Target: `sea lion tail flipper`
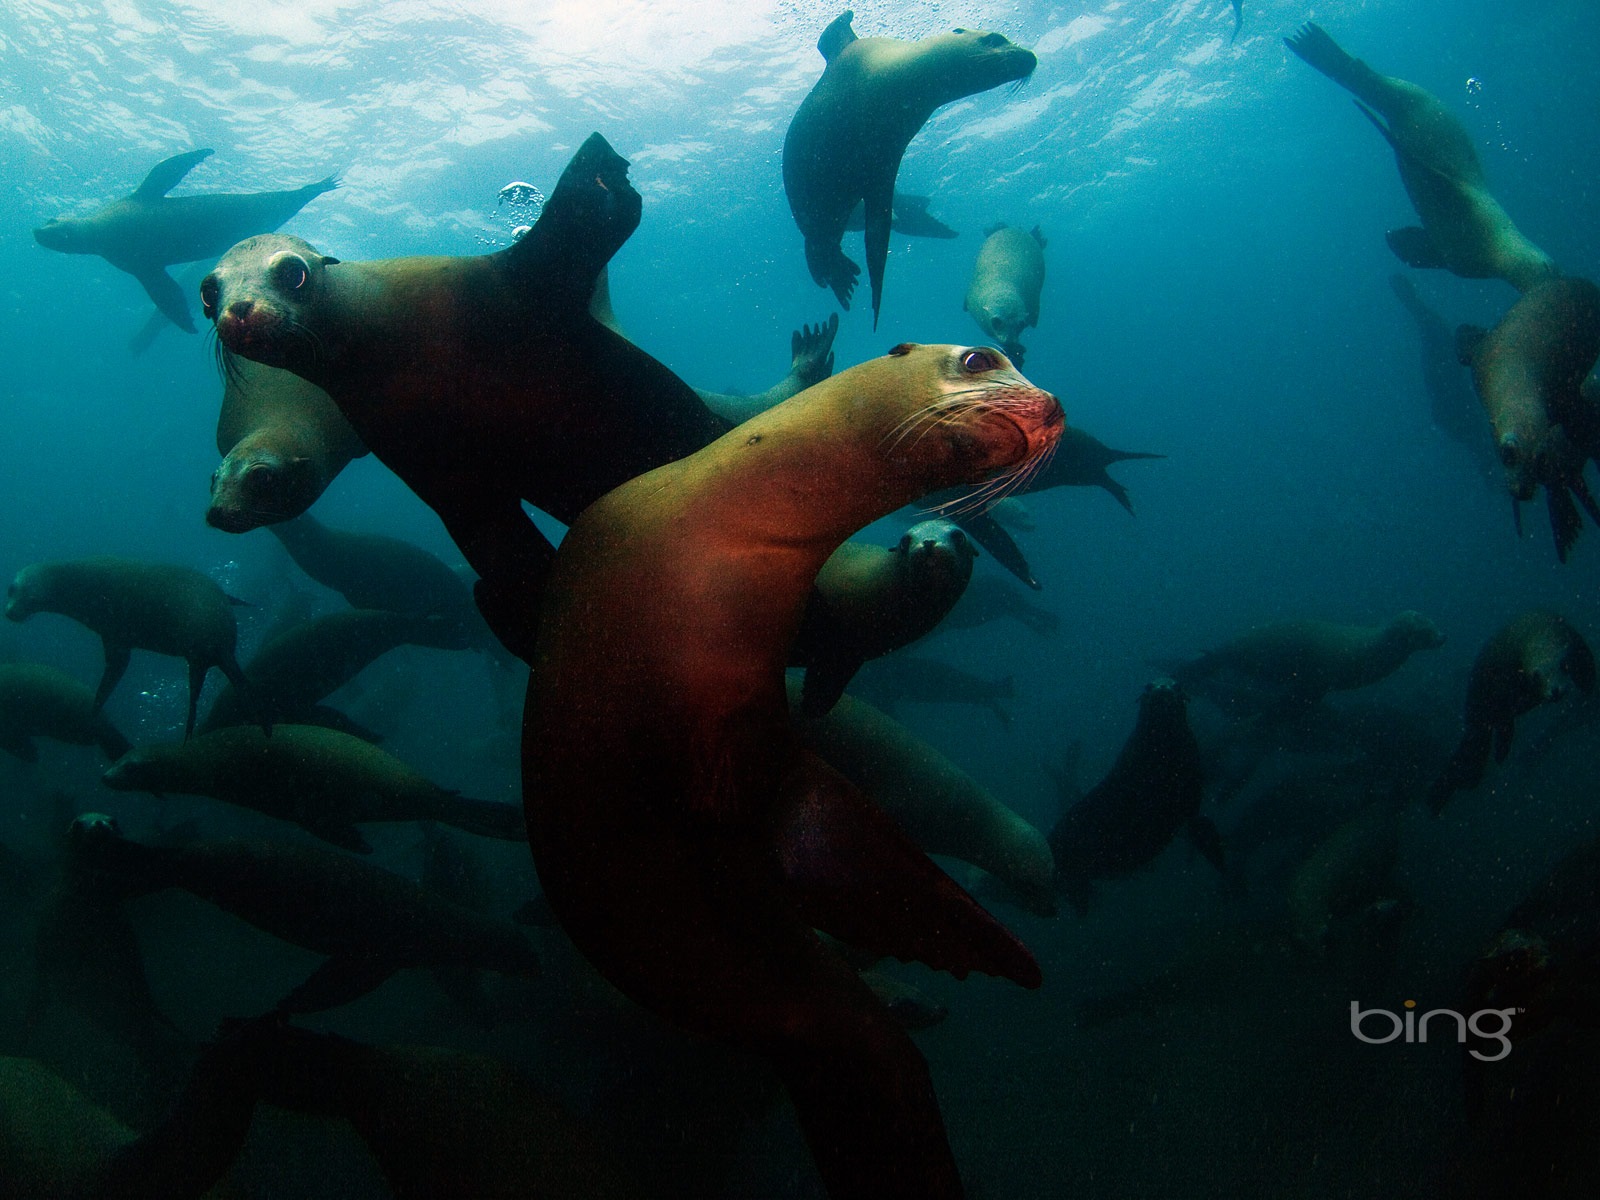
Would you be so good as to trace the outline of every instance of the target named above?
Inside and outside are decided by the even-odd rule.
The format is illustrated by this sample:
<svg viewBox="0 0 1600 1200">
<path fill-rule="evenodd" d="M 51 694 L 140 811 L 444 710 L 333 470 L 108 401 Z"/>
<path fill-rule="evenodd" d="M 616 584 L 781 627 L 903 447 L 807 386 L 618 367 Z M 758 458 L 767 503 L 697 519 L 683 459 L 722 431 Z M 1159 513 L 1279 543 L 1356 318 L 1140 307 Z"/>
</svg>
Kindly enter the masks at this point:
<svg viewBox="0 0 1600 1200">
<path fill-rule="evenodd" d="M 828 25 L 819 37 L 817 47 L 826 62 L 830 62 L 847 47 L 859 38 L 852 29 L 853 11 L 847 10 Z"/>
<path fill-rule="evenodd" d="M 345 733 L 373 745 L 380 745 L 386 736 L 366 726 L 330 705 L 318 704 L 293 714 L 294 723 L 319 726 Z"/>
<path fill-rule="evenodd" d="M 975 512 L 961 513 L 943 511 L 937 514 L 953 522 L 993 556 L 996 562 L 1033 590 L 1042 590 L 1042 586 L 1034 577 L 1026 557 L 1008 531 L 988 512 Z"/>
<path fill-rule="evenodd" d="M 1419 269 L 1442 269 L 1446 265 L 1430 234 L 1421 226 L 1412 226 L 1387 231 L 1384 238 L 1394 254 L 1407 265 Z"/>
<path fill-rule="evenodd" d="M 170 157 L 155 165 L 131 196 L 141 200 L 155 200 L 164 196 L 180 183 L 191 170 L 215 151 L 205 147 Z"/>
<path fill-rule="evenodd" d="M 803 920 L 851 945 L 906 960 L 914 959 L 962 978 L 974 970 L 1010 979 L 1025 987 L 1037 987 L 1043 980 L 1037 963 L 1027 948 L 930 860 L 893 821 L 822 760 L 808 753 L 784 784 L 787 811 L 778 849 L 784 873 Z"/>
<path fill-rule="evenodd" d="M 394 962 L 373 955 L 355 956 L 336 956 L 328 959 L 302 983 L 290 991 L 275 1007 L 275 1013 L 290 1015 L 320 1012 L 347 1004 L 370 993 L 394 974 L 397 968 Z"/>
<path fill-rule="evenodd" d="M 831 244 L 819 239 L 808 239 L 805 248 L 808 267 L 813 279 L 819 286 L 831 288 L 842 308 L 848 312 L 860 272 L 859 266 L 845 254 L 837 244 Z"/>
<path fill-rule="evenodd" d="M 1582 518 L 1570 492 L 1565 485 L 1555 480 L 1545 483 L 1547 508 L 1558 561 L 1564 564 L 1567 560 L 1569 552 L 1582 529 Z"/>
<path fill-rule="evenodd" d="M 428 814 L 428 818 L 477 835 L 503 840 L 525 842 L 527 838 L 526 820 L 522 806 L 462 796 L 456 793 L 442 790 L 438 795 L 434 811 Z"/>
<path fill-rule="evenodd" d="M 814 719 L 825 716 L 832 710 L 864 662 L 860 656 L 837 650 L 824 649 L 811 655 L 804 674 L 800 710 L 803 716 Z"/>
<path fill-rule="evenodd" d="M 150 299 L 167 319 L 187 333 L 195 333 L 196 329 L 183 291 L 161 265 L 155 265 L 138 272 L 131 272 L 146 291 Z"/>
<path fill-rule="evenodd" d="M 128 668 L 131 655 L 131 648 L 124 646 L 115 645 L 102 639 L 105 666 L 92 703 L 92 711 L 97 712 L 102 708 Z"/>
<path fill-rule="evenodd" d="M 900 163 L 898 159 L 886 165 L 887 170 L 868 180 L 864 198 L 865 232 L 865 256 L 870 287 L 875 331 L 881 306 L 883 284 L 892 223 L 893 183 Z"/>
<path fill-rule="evenodd" d="M 1202 814 L 1196 814 L 1186 825 L 1186 835 L 1197 850 L 1226 878 L 1228 872 L 1220 833 L 1212 820 Z"/>
<path fill-rule="evenodd" d="M 1095 479 L 1095 484 L 1112 495 L 1123 508 L 1131 515 L 1136 515 L 1135 511 L 1125 487 L 1102 469 L 1099 478 Z"/>
</svg>

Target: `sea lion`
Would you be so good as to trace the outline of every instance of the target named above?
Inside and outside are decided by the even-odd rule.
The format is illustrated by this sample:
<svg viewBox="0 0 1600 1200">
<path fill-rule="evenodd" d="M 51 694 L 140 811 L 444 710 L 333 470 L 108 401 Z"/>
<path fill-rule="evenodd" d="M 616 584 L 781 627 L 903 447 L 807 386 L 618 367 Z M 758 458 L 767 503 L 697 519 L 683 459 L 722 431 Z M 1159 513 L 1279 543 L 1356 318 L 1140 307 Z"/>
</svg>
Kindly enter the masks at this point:
<svg viewBox="0 0 1600 1200">
<path fill-rule="evenodd" d="M 229 595 L 201 572 L 185 567 L 102 556 L 70 561 L 37 563 L 19 570 L 8 588 L 5 616 L 19 623 L 40 612 L 58 613 L 78 621 L 101 637 L 106 665 L 92 702 L 98 712 L 125 673 L 134 647 L 186 659 L 189 665 L 189 693 L 185 737 L 193 733 L 198 702 L 208 670 L 215 665 L 242 694 L 249 696 L 249 685 L 236 660 L 237 625 L 230 606 L 245 603 Z"/>
<path fill-rule="evenodd" d="M 218 343 L 218 355 L 223 365 L 224 391 L 217 429 L 217 446 L 224 459 L 211 477 L 207 524 L 226 532 L 242 533 L 259 526 L 289 520 L 304 513 L 348 463 L 368 452 L 327 393 L 292 373 L 231 354 Z"/>
<path fill-rule="evenodd" d="M 1398 890 L 1394 876 L 1400 849 L 1400 812 L 1395 805 L 1377 802 L 1367 804 L 1324 839 L 1295 870 L 1287 889 L 1287 908 L 1293 933 L 1301 946 L 1323 953 L 1354 940 L 1375 949 L 1373 932 L 1383 929 L 1392 937 L 1411 905 Z"/>
<path fill-rule="evenodd" d="M 1497 763 L 1507 758 L 1514 736 L 1516 719 L 1543 704 L 1562 700 L 1569 682 L 1587 696 L 1595 690 L 1596 666 L 1592 651 L 1576 628 L 1553 611 L 1535 610 L 1520 615 L 1497 631 L 1483 646 L 1473 664 L 1466 697 L 1461 741 L 1428 792 L 1427 806 L 1437 816 L 1456 792 L 1476 787 L 1483 776 L 1492 747 Z"/>
<path fill-rule="evenodd" d="M 349 609 L 314 617 L 266 639 L 246 670 L 252 685 L 252 701 L 248 704 L 230 687 L 219 694 L 198 728 L 202 734 L 228 726 L 249 723 L 251 711 L 262 713 L 273 723 L 330 725 L 351 732 L 349 719 L 319 703 L 354 678 L 377 658 L 400 645 L 416 645 L 460 651 L 469 648 L 466 632 L 457 624 L 435 614 L 396 613 L 381 610 Z"/>
<path fill-rule="evenodd" d="M 1242 9 L 1242 0 L 1230 0 L 1234 15 L 1235 22 L 1229 41 L 1230 46 L 1235 44 L 1242 27 L 1243 14 Z"/>
<path fill-rule="evenodd" d="M 1469 132 L 1434 95 L 1408 81 L 1380 75 L 1362 61 L 1349 55 L 1318 25 L 1309 22 L 1284 42 L 1290 50 L 1317 70 L 1352 93 L 1358 106 L 1393 148 L 1403 185 L 1423 225 L 1388 231 L 1385 238 L 1396 256 L 1413 268 L 1442 268 L 1464 278 L 1501 278 L 1522 292 L 1557 273 L 1554 261 L 1519 231 L 1489 190 Z"/>
<path fill-rule="evenodd" d="M 1454 331 L 1447 321 L 1424 301 L 1411 279 L 1396 273 L 1388 278 L 1393 293 L 1412 319 L 1416 329 L 1422 378 L 1433 425 L 1453 440 L 1466 445 L 1475 445 L 1484 439 L 1480 406 L 1473 394 L 1469 378 L 1462 369 Z"/>
<path fill-rule="evenodd" d="M 1005 728 L 1011 727 L 1012 715 L 1001 701 L 1015 698 L 1016 693 L 1014 676 L 992 679 L 979 676 L 940 660 L 906 653 L 898 653 L 874 660 L 852 681 L 851 692 L 893 718 L 899 705 L 909 703 L 963 704 L 988 709 Z"/>
<path fill-rule="evenodd" d="M 841 251 L 840 241 L 851 212 L 859 202 L 864 204 L 865 246 L 875 328 L 879 311 L 891 224 L 894 181 L 907 146 L 935 110 L 944 104 L 1027 78 L 1036 67 L 1036 56 L 997 33 L 962 29 L 913 42 L 883 37 L 858 38 L 851 27 L 853 13 L 848 11 L 830 23 L 816 43 L 827 64 L 820 79 L 801 104 L 786 133 L 782 159 L 784 187 L 795 220 L 804 238 L 807 264 L 816 284 L 831 288 L 842 307 L 848 310 L 860 268 Z"/>
<path fill-rule="evenodd" d="M 317 1012 L 349 1003 L 375 989 L 399 969 L 459 965 L 485 968 L 525 977 L 538 977 L 539 959 L 520 926 L 455 905 L 398 874 L 312 843 L 233 840 L 150 846 L 125 837 L 115 822 L 103 823 L 74 840 L 73 854 L 79 862 L 113 878 L 133 894 L 148 894 L 170 889 L 182 889 L 285 941 L 328 956 L 327 960 L 274 1008 L 281 1013 Z"/>
<path fill-rule="evenodd" d="M 937 219 L 927 210 L 932 198 L 894 191 L 891 204 L 890 227 L 892 231 L 911 236 L 941 239 L 952 239 L 959 236 L 958 232 Z M 865 205 L 863 200 L 852 209 L 845 225 L 846 231 L 863 231 L 865 227 Z"/>
<path fill-rule="evenodd" d="M 965 533 L 948 521 L 936 520 L 917 523 L 891 548 L 863 542 L 847 542 L 823 564 L 790 655 L 790 665 L 806 667 L 802 711 L 808 718 L 826 715 L 864 662 L 913 643 L 934 629 L 966 590 L 977 551 Z"/>
<path fill-rule="evenodd" d="M 979 250 L 962 307 L 985 333 L 994 339 L 1019 368 L 1024 364 L 1025 347 L 1019 342 L 1023 329 L 1038 325 L 1040 297 L 1045 271 L 1043 251 L 1047 243 L 1037 225 L 1029 232 L 1002 223 L 991 228 Z"/>
<path fill-rule="evenodd" d="M 865 950 L 918 960 L 961 976 L 978 969 L 1033 987 L 1041 980 L 1033 957 L 852 786 L 802 747 L 789 718 L 782 672 L 814 579 L 827 557 L 854 531 L 930 490 L 1026 470 L 1054 441 L 1064 420 L 1059 406 L 990 349 L 902 344 L 759 415 L 697 453 L 630 481 L 593 503 L 568 530 L 549 582 L 525 711 L 523 770 L 530 847 L 551 907 L 579 950 L 625 995 L 683 1027 L 763 1056 L 785 1082 L 824 1181 L 834 1196 L 955 1197 L 961 1187 L 922 1055 L 855 972 L 817 937 L 817 928 Z"/>
<path fill-rule="evenodd" d="M 1220 873 L 1226 870 L 1220 837 L 1214 824 L 1200 812 L 1205 780 L 1199 747 L 1187 721 L 1185 693 L 1170 679 L 1157 679 L 1144 689 L 1134 730 L 1107 775 L 1061 816 L 1049 835 L 1059 887 L 1080 914 L 1087 913 L 1095 879 L 1124 878 L 1153 861 L 1181 830 Z"/>
<path fill-rule="evenodd" d="M 853 695 L 845 695 L 825 718 L 801 720 L 797 727 L 804 744 L 887 812 L 924 851 L 961 860 L 990 873 L 1011 892 L 1013 898 L 1038 916 L 1055 915 L 1053 860 L 1045 836 L 934 747 L 900 723 Z M 802 715 L 794 688 L 791 681 L 791 705 L 797 716 Z"/>
<path fill-rule="evenodd" d="M 1563 563 L 1582 526 L 1574 495 L 1599 524 L 1600 513 L 1582 475 L 1587 459 L 1600 450 L 1600 425 L 1581 390 L 1600 353 L 1600 289 L 1584 278 L 1553 279 L 1531 287 L 1490 332 L 1464 325 L 1457 331 L 1460 361 L 1471 367 L 1473 382 L 1490 422 L 1520 532 L 1520 503 L 1532 499 L 1538 487 L 1544 485 L 1558 557 Z"/>
<path fill-rule="evenodd" d="M 524 834 L 514 806 L 464 797 L 431 781 L 390 754 L 349 733 L 317 726 L 286 725 L 274 728 L 270 737 L 251 727 L 225 727 L 180 744 L 139 746 L 112 765 L 102 778 L 113 789 L 208 796 L 298 824 L 308 832 L 346 849 L 368 854 L 371 848 L 355 827 L 360 822 L 433 820 L 484 836 L 520 841 Z"/>
<path fill-rule="evenodd" d="M 1397 671 L 1418 651 L 1437 648 L 1445 643 L 1441 631 L 1424 615 L 1408 609 L 1381 626 L 1352 625 L 1318 620 L 1284 621 L 1257 626 L 1221 646 L 1175 668 L 1175 678 L 1186 688 L 1206 687 L 1215 675 L 1226 672 L 1259 693 L 1263 704 L 1286 716 L 1314 706 L 1330 691 L 1352 690 L 1373 685 Z"/>
<path fill-rule="evenodd" d="M 275 230 L 315 197 L 340 186 L 336 174 L 290 191 L 170 197 L 166 195 L 197 165 L 214 152 L 200 148 L 159 162 L 132 194 L 106 204 L 88 217 L 55 218 L 33 231 L 35 239 L 48 249 L 70 254 L 95 254 L 138 280 L 156 306 L 170 321 L 189 333 L 196 332 L 184 293 L 163 268 L 216 256 L 245 236 Z"/>
<path fill-rule="evenodd" d="M 96 704 L 94 694 L 88 687 L 55 668 L 38 664 L 0 663 L 0 748 L 29 764 L 38 760 L 38 751 L 32 739 L 46 737 L 76 745 L 97 745 L 108 758 L 114 760 L 128 751 L 130 744 Z"/>
<path fill-rule="evenodd" d="M 1034 603 L 1007 578 L 996 573 L 976 572 L 960 599 L 939 627 L 940 632 L 972 629 L 996 620 L 1012 619 L 1039 637 L 1053 637 L 1059 630 L 1061 619 L 1057 613 Z"/>
<path fill-rule="evenodd" d="M 598 273 L 639 224 L 642 201 L 627 179 L 627 163 L 596 133 L 578 149 L 530 233 L 503 250 L 479 256 L 406 258 L 341 264 L 298 239 L 275 235 L 247 239 L 231 249 L 201 285 L 201 301 L 223 344 L 240 355 L 290 370 L 328 392 L 365 445 L 437 513 L 480 579 L 477 597 L 491 626 L 511 650 L 527 656 L 552 547 L 521 509 L 524 500 L 569 524 L 594 498 L 627 479 L 702 447 L 729 427 L 667 368 L 595 319 L 588 309 Z"/>
</svg>

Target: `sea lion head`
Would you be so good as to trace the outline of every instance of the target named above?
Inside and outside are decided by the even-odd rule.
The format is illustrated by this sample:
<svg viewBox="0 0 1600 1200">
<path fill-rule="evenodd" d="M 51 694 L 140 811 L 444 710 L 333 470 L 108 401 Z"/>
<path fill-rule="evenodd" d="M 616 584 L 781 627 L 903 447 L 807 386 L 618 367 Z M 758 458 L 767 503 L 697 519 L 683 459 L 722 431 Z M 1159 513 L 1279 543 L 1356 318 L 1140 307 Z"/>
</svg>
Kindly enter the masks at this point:
<svg viewBox="0 0 1600 1200">
<path fill-rule="evenodd" d="M 69 254 L 83 254 L 94 253 L 94 249 L 89 243 L 88 228 L 82 220 L 74 218 L 50 218 L 44 225 L 34 229 L 33 234 L 37 242 L 46 249 Z"/>
<path fill-rule="evenodd" d="M 1473 1009 L 1514 1007 L 1535 1009 L 1557 981 L 1549 945 L 1543 937 L 1529 930 L 1511 928 L 1500 931 L 1483 956 L 1476 960 L 1466 971 L 1466 989 Z"/>
<path fill-rule="evenodd" d="M 280 234 L 251 236 L 232 247 L 202 281 L 199 290 L 204 316 L 215 324 L 219 340 L 228 350 L 266 365 L 293 369 L 313 365 L 325 348 L 325 339 L 315 333 L 306 318 L 325 294 L 326 269 L 340 260 L 323 255 L 301 238 Z"/>
<path fill-rule="evenodd" d="M 1581 636 L 1566 620 L 1554 614 L 1546 614 L 1522 646 L 1521 671 L 1526 696 L 1534 704 L 1558 702 L 1565 696 L 1569 686 L 1575 686 L 1586 695 L 1593 691 L 1596 679 L 1596 666 L 1593 653 Z"/>
<path fill-rule="evenodd" d="M 1504 469 L 1508 491 L 1517 502 L 1531 501 L 1536 494 L 1540 473 L 1540 455 L 1536 446 L 1530 449 L 1525 438 L 1514 430 L 1507 430 L 1498 436 L 1496 451 Z"/>
<path fill-rule="evenodd" d="M 22 622 L 43 609 L 48 599 L 47 594 L 48 586 L 41 564 L 34 564 L 17 572 L 8 588 L 4 615 L 11 621 Z"/>
<path fill-rule="evenodd" d="M 287 456 L 268 447 L 252 446 L 247 439 L 234 447 L 211 476 L 211 502 L 206 515 L 206 524 L 229 533 L 242 533 L 261 526 L 291 519 L 305 512 L 323 489 L 313 461 L 305 456 Z"/>
<path fill-rule="evenodd" d="M 979 326 L 994 338 L 1017 366 L 1022 365 L 1026 350 L 1019 341 L 1022 331 L 1028 326 L 1030 318 L 1021 297 L 1014 289 L 1006 288 L 987 298 L 973 314 Z"/>
<path fill-rule="evenodd" d="M 1160 677 L 1147 684 L 1141 696 L 1140 703 L 1141 719 L 1185 719 L 1188 697 L 1180 685 L 1170 677 Z"/>
<path fill-rule="evenodd" d="M 1389 637 L 1402 645 L 1410 652 L 1418 650 L 1438 648 L 1444 644 L 1445 637 L 1435 624 L 1424 615 L 1413 610 L 1406 610 L 1397 615 L 1390 623 L 1387 630 Z"/>
<path fill-rule="evenodd" d="M 87 812 L 75 816 L 66 831 L 70 842 L 77 844 L 124 837 L 119 823 L 115 817 L 103 813 Z"/>
<path fill-rule="evenodd" d="M 1019 83 L 1029 77 L 1037 66 L 1037 58 L 1032 52 L 1011 42 L 1004 35 L 991 31 L 958 28 L 949 33 L 918 41 L 919 65 L 931 74 L 942 103 L 983 92 L 1006 83 Z"/>
<path fill-rule="evenodd" d="M 890 553 L 903 557 L 904 568 L 920 577 L 964 580 L 970 577 L 973 562 L 978 552 L 971 538 L 954 523 L 941 519 L 934 519 L 919 523 L 906 532 Z"/>
</svg>

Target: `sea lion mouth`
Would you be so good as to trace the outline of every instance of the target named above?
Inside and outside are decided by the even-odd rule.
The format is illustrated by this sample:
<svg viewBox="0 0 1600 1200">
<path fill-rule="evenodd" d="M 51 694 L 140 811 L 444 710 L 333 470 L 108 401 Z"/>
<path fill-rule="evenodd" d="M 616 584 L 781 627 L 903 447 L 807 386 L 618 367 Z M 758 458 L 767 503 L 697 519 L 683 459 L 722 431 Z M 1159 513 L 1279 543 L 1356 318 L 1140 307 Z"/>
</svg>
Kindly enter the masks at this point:
<svg viewBox="0 0 1600 1200">
<path fill-rule="evenodd" d="M 912 433 L 919 439 L 934 429 L 949 425 L 973 471 L 968 480 L 978 482 L 971 492 L 938 508 L 943 517 L 984 510 L 1009 493 L 1023 489 L 1048 463 L 1065 427 L 1065 416 L 1057 398 L 1014 375 L 1014 381 L 994 380 L 949 395 L 908 418 L 896 431 L 897 441 Z"/>
</svg>

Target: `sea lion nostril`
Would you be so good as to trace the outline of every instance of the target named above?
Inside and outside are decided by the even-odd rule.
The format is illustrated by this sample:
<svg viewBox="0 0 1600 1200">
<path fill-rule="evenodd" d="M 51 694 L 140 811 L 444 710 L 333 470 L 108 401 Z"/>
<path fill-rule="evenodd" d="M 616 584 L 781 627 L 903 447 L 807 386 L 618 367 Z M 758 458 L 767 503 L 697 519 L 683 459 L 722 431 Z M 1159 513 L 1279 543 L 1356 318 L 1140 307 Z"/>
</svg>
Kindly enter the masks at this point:
<svg viewBox="0 0 1600 1200">
<path fill-rule="evenodd" d="M 237 319 L 242 319 L 249 316 L 254 308 L 254 301 L 247 299 L 239 299 L 230 303 L 227 308 L 228 315 Z"/>
</svg>

